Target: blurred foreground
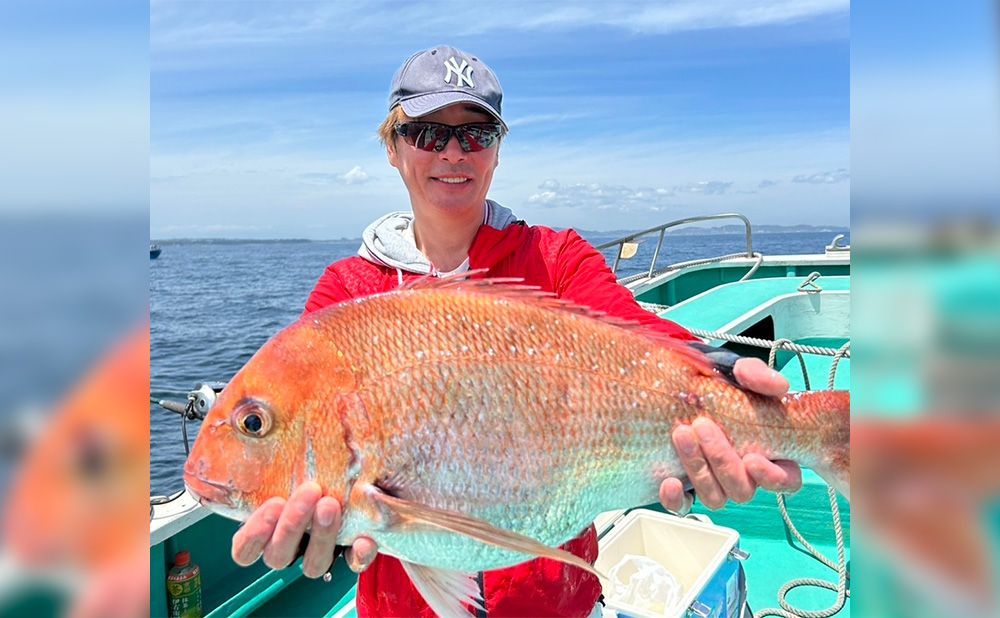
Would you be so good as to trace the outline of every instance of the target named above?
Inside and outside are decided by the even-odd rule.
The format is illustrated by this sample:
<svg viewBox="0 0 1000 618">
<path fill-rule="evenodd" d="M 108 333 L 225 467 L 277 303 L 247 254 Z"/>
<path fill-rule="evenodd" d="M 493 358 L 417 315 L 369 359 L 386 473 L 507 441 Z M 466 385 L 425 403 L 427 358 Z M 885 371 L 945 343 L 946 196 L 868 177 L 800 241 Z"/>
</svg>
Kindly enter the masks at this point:
<svg viewBox="0 0 1000 618">
<path fill-rule="evenodd" d="M 0 505 L 0 616 L 136 616 L 148 613 L 148 357 L 149 335 L 146 323 L 147 227 L 146 217 L 78 212 L 72 215 L 0 215 L 0 288 L 15 292 L 0 297 Z"/>
<path fill-rule="evenodd" d="M 148 258 L 148 161 L 149 143 L 148 4 L 122 1 L 13 0 L 0 4 L 0 74 L 4 87 L 0 106 L 0 310 L 0 616 L 135 616 L 148 614 L 148 572 L 145 560 L 148 513 L 148 331 L 146 327 Z"/>
<path fill-rule="evenodd" d="M 1000 232 L 988 218 L 959 216 L 932 223 L 867 224 L 854 227 L 855 261 L 852 314 L 852 384 L 855 421 L 852 426 L 852 517 L 856 524 L 853 578 L 855 610 L 863 616 L 896 617 L 999 616 L 1000 506 Z"/>
<path fill-rule="evenodd" d="M 852 312 L 852 436 L 853 610 L 864 617 L 1000 617 L 1000 248 L 1000 4 L 994 0 L 971 0 L 955 3 L 914 0 L 910 2 L 852 2 Z"/>
</svg>

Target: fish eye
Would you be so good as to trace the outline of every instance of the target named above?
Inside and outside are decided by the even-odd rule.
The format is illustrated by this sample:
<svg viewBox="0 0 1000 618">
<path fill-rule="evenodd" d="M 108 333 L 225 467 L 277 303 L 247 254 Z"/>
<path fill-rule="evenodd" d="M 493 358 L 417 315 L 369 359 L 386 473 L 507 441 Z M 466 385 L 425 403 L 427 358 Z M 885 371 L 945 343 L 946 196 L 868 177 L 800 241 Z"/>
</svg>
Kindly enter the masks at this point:
<svg viewBox="0 0 1000 618">
<path fill-rule="evenodd" d="M 241 433 L 250 437 L 262 437 L 270 430 L 271 424 L 271 417 L 269 411 L 259 402 L 251 401 L 242 404 L 238 406 L 234 414 L 235 425 L 239 429 Z"/>
<path fill-rule="evenodd" d="M 259 433 L 263 427 L 263 423 L 259 415 L 253 414 L 252 413 L 245 416 L 242 420 L 244 429 L 251 433 Z"/>
<path fill-rule="evenodd" d="M 78 473 L 87 480 L 97 480 L 109 474 L 112 462 L 111 448 L 106 439 L 96 433 L 88 431 L 83 433 L 77 437 L 77 442 L 73 447 L 75 451 L 74 464 Z"/>
</svg>

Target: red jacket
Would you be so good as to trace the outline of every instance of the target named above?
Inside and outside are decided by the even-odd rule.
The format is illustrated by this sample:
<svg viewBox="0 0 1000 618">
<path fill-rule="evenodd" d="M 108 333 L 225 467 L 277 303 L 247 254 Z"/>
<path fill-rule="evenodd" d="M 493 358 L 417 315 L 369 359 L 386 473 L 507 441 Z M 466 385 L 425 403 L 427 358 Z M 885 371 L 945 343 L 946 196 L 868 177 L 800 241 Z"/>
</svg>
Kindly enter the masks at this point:
<svg viewBox="0 0 1000 618">
<path fill-rule="evenodd" d="M 642 309 L 628 290 L 618 284 L 602 255 L 573 230 L 557 232 L 542 226 L 529 227 L 521 222 L 500 230 L 485 225 L 481 226 L 469 250 L 470 269 L 489 269 L 481 277 L 521 277 L 525 283 L 554 293 L 558 296 L 617 317 L 644 323 L 669 336 L 696 341 L 687 331 Z M 546 559 L 537 559 L 516 566 L 484 573 L 483 584 L 486 611 L 489 616 L 587 616 L 592 610 L 601 592 L 598 579 L 580 569 Z M 360 575 L 356 599 L 358 616 L 411 616 L 432 617 L 433 613 L 413 587 L 398 560 L 380 554 L 369 568 Z M 351 257 L 329 265 L 305 303 L 307 313 L 341 301 L 396 289 L 401 279 L 408 281 L 423 276 L 368 261 L 360 257 Z M 597 557 L 596 530 L 591 526 L 562 547 L 592 563 Z"/>
</svg>

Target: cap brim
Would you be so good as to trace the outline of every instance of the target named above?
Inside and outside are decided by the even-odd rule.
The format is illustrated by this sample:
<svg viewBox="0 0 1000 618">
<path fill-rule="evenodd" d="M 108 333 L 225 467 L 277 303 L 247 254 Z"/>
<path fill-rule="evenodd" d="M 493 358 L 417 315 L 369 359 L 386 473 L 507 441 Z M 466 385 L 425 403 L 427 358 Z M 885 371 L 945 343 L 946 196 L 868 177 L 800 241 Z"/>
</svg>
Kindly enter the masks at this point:
<svg viewBox="0 0 1000 618">
<path fill-rule="evenodd" d="M 509 130 L 498 111 L 478 97 L 468 95 L 460 91 L 442 92 L 425 94 L 402 100 L 399 104 L 408 116 L 415 118 L 433 113 L 450 105 L 461 102 L 468 102 L 482 108 L 493 116 L 503 126 L 505 130 Z"/>
</svg>

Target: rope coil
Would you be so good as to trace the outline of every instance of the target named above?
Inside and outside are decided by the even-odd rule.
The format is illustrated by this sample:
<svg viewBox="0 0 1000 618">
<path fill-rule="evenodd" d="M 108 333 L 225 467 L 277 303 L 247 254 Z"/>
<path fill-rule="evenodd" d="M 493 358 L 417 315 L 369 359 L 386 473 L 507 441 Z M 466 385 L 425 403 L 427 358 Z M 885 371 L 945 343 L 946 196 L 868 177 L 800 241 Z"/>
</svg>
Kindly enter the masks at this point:
<svg viewBox="0 0 1000 618">
<path fill-rule="evenodd" d="M 803 578 L 790 580 L 778 590 L 778 601 L 781 608 L 767 608 L 755 613 L 753 618 L 762 618 L 766 616 L 778 616 L 782 618 L 828 618 L 836 614 L 842 609 L 850 595 L 847 579 L 847 569 L 843 529 L 836 492 L 832 487 L 827 487 L 829 497 L 837 550 L 837 563 L 833 562 L 817 550 L 804 538 L 791 521 L 785 502 L 785 495 L 779 494 L 775 497 L 786 528 L 810 555 L 829 568 L 837 572 L 838 580 L 836 584 L 830 581 L 813 578 Z M 811 586 L 833 591 L 838 593 L 833 605 L 826 609 L 816 611 L 804 610 L 792 606 L 787 600 L 787 596 L 794 588 Z M 849 355 L 849 341 L 832 353 L 833 359 L 827 385 L 829 390 L 833 390 L 837 370 L 840 360 Z M 768 364 L 773 368 L 777 350 L 789 347 L 790 341 L 786 339 L 778 339 L 771 347 Z M 810 389 L 805 363 L 801 352 L 796 351 L 802 366 L 806 388 Z"/>
</svg>

